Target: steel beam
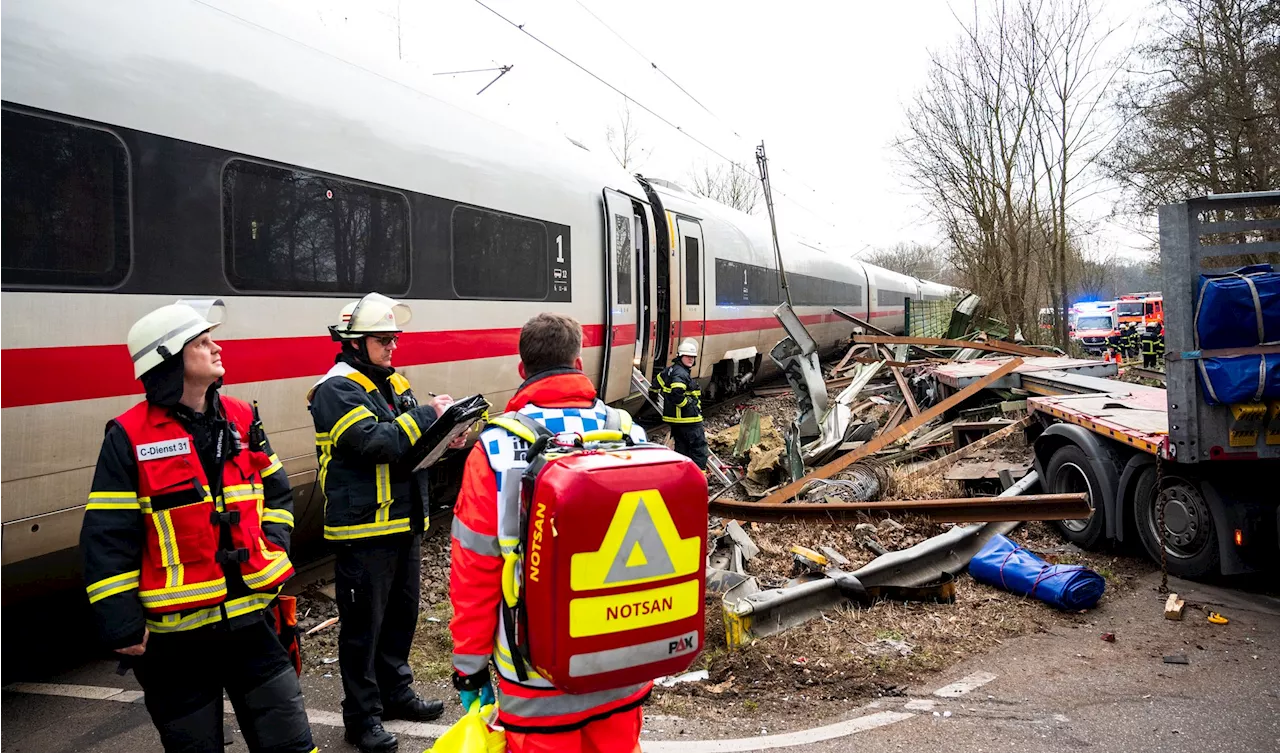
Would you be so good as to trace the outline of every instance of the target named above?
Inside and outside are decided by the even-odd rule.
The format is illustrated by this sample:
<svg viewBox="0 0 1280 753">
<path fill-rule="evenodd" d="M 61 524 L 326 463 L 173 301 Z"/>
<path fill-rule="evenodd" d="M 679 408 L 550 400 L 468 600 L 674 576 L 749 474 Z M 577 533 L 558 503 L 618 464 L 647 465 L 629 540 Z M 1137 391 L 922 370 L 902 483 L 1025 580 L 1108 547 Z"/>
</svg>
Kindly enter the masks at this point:
<svg viewBox="0 0 1280 753">
<path fill-rule="evenodd" d="M 711 514 L 731 519 L 763 522 L 856 519 L 860 513 L 887 513 L 894 516 L 921 515 L 939 522 L 974 522 L 1081 519 L 1089 516 L 1090 510 L 1085 493 L 1028 495 L 1015 497 L 987 497 L 929 500 L 822 503 L 782 503 L 748 502 L 721 499 L 710 504 Z"/>
</svg>

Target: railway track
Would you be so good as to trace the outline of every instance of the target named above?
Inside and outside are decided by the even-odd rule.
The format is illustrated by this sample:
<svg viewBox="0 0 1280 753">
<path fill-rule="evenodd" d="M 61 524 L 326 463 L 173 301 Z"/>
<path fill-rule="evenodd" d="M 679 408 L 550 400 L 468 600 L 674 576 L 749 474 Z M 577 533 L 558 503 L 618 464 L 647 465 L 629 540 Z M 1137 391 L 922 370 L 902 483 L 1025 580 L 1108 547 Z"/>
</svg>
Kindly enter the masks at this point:
<svg viewBox="0 0 1280 753">
<path fill-rule="evenodd" d="M 1163 384 L 1166 382 L 1166 376 L 1164 371 L 1156 370 L 1138 366 L 1131 366 L 1126 369 L 1132 373 L 1141 377 L 1158 381 Z"/>
</svg>

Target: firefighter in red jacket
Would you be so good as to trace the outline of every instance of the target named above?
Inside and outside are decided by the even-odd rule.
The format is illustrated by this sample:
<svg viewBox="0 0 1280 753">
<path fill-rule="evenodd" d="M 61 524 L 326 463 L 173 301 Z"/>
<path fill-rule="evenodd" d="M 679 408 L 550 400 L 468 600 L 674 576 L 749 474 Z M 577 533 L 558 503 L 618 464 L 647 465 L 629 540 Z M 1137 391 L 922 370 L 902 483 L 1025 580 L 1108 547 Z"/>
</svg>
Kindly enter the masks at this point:
<svg viewBox="0 0 1280 753">
<path fill-rule="evenodd" d="M 653 686 L 650 682 L 583 695 L 568 695 L 557 690 L 513 651 L 501 610 L 504 554 L 513 554 L 518 540 L 519 480 L 528 443 L 499 426 L 487 428 L 467 459 L 462 487 L 453 512 L 450 596 L 454 612 L 450 627 L 454 643 L 454 684 L 466 709 L 477 701 L 487 705 L 495 700 L 489 670 L 491 658 L 498 672 L 499 721 L 506 728 L 508 748 L 512 753 L 572 752 L 633 753 L 639 750 L 643 703 Z M 519 411 L 555 432 L 586 433 L 615 420 L 638 441 L 644 441 L 644 433 L 599 400 L 589 379 L 582 373 L 580 324 L 566 316 L 543 313 L 523 325 L 519 340 L 521 386 L 506 407 L 508 411 Z"/>
<path fill-rule="evenodd" d="M 219 347 L 210 337 L 221 302 L 167 305 L 143 317 L 131 329 L 126 343 L 147 398 L 108 423 L 90 494 L 80 538 L 89 601 L 103 642 L 130 662 L 144 691 L 145 702 L 166 751 L 220 753 L 223 749 L 223 692 L 228 692 L 250 751 L 304 753 L 314 750 L 296 670 L 274 630 L 266 623 L 266 611 L 293 570 L 288 554 L 293 523 L 292 496 L 287 478 L 250 404 L 217 393 L 224 373 Z"/>
</svg>

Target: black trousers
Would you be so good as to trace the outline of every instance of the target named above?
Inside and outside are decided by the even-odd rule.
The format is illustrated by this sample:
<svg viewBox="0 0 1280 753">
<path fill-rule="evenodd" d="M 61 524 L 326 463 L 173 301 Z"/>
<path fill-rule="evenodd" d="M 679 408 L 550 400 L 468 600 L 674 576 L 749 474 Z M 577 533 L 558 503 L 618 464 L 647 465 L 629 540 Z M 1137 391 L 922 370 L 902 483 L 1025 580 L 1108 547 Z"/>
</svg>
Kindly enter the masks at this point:
<svg viewBox="0 0 1280 753">
<path fill-rule="evenodd" d="M 707 466 L 708 448 L 703 425 L 700 421 L 696 423 L 668 423 L 674 442 L 674 448 L 676 452 L 690 458 L 701 469 L 705 470 Z"/>
<path fill-rule="evenodd" d="M 381 717 L 385 708 L 401 705 L 415 696 L 411 686 L 413 678 L 408 659 L 417 622 L 420 587 L 421 534 L 397 534 L 347 542 L 339 545 L 335 567 L 335 581 L 339 615 L 339 657 L 344 696 L 342 704 L 344 721 L 349 728 L 358 729 Z"/>
<path fill-rule="evenodd" d="M 146 705 L 167 753 L 223 753 L 224 688 L 229 696 L 249 750 L 258 753 L 310 753 L 314 748 L 297 673 L 277 637 L 264 621 L 260 620 L 231 630 L 220 624 L 183 632 L 150 635 L 145 654 L 134 661 L 135 674 L 144 691 Z"/>
</svg>

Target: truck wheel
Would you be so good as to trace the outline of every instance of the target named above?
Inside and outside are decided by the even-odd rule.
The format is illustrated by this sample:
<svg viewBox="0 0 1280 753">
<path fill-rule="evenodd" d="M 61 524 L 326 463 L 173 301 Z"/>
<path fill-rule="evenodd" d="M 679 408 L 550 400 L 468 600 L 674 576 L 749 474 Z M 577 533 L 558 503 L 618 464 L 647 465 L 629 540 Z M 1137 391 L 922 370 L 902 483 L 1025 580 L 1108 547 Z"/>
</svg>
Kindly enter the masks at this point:
<svg viewBox="0 0 1280 753">
<path fill-rule="evenodd" d="M 1217 534 L 1211 511 L 1198 487 L 1194 482 L 1178 477 L 1165 477 L 1164 487 L 1158 494 L 1154 493 L 1154 483 L 1141 485 L 1135 500 L 1135 523 L 1141 540 L 1150 557 L 1158 564 L 1161 559 L 1161 537 L 1167 557 L 1167 571 L 1174 576 L 1194 579 L 1216 574 L 1220 567 Z M 1158 535 L 1160 508 L 1164 508 L 1164 526 L 1163 537 Z"/>
<path fill-rule="evenodd" d="M 1093 548 L 1105 535 L 1105 512 L 1103 506 L 1103 486 L 1083 450 L 1073 444 L 1067 444 L 1056 450 L 1051 457 L 1046 468 L 1048 493 L 1087 493 L 1089 505 L 1093 511 L 1088 519 L 1054 521 L 1054 525 L 1066 539 L 1084 548 Z"/>
</svg>

